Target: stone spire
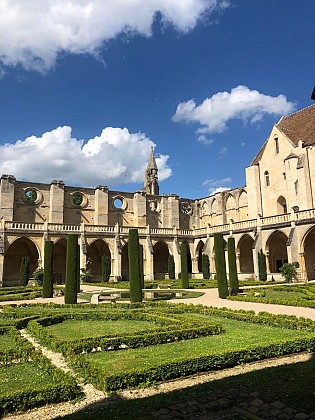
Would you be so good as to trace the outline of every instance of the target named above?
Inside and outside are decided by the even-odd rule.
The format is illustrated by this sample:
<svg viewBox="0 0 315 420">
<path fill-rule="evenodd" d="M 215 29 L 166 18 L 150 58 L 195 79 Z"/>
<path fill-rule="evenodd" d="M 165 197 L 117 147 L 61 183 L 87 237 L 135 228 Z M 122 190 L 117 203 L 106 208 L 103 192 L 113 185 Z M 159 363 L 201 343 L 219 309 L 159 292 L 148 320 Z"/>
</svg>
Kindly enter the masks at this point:
<svg viewBox="0 0 315 420">
<path fill-rule="evenodd" d="M 159 195 L 158 174 L 158 170 L 154 155 L 154 150 L 152 145 L 151 147 L 151 151 L 145 174 L 144 187 L 144 191 L 149 194 L 154 195 Z"/>
</svg>

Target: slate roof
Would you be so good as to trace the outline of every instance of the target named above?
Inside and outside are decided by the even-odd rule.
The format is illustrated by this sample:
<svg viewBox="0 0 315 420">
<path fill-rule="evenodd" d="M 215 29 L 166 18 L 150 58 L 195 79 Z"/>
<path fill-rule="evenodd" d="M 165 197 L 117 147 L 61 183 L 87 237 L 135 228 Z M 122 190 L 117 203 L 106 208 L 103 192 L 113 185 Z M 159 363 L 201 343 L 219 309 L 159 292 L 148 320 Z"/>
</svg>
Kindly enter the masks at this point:
<svg viewBox="0 0 315 420">
<path fill-rule="evenodd" d="M 315 104 L 308 107 L 283 117 L 280 120 L 275 126 L 283 133 L 287 136 L 294 145 L 297 146 L 300 140 L 303 142 L 303 147 L 310 146 L 315 144 Z M 257 165 L 261 158 L 263 153 L 266 146 L 267 141 L 266 141 L 250 165 Z"/>
</svg>

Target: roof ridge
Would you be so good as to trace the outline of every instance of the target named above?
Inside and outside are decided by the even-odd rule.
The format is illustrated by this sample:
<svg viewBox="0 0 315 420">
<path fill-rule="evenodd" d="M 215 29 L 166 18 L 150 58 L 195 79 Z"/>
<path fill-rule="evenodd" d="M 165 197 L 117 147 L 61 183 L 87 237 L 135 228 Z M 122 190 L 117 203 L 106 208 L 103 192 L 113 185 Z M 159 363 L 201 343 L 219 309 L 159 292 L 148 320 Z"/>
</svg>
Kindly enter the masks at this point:
<svg viewBox="0 0 315 420">
<path fill-rule="evenodd" d="M 283 116 L 276 125 L 278 125 L 280 123 L 283 118 L 287 118 L 292 116 L 296 114 L 306 110 L 307 109 L 315 106 L 315 104 L 310 104 L 312 105 L 309 105 L 299 110 L 295 111 L 290 114 Z"/>
</svg>

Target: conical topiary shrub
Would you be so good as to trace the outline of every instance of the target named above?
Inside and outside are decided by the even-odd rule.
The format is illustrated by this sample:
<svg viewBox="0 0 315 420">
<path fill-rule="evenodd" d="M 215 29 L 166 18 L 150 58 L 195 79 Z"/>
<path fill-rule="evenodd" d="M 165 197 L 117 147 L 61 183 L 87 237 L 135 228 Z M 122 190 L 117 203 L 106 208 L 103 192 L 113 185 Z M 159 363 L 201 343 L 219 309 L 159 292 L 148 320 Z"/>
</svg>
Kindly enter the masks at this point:
<svg viewBox="0 0 315 420">
<path fill-rule="evenodd" d="M 43 282 L 42 297 L 45 298 L 49 298 L 53 297 L 53 245 L 54 245 L 53 241 L 45 241 L 44 246 L 44 273 Z"/>
<path fill-rule="evenodd" d="M 140 265 L 140 249 L 139 244 L 138 229 L 129 229 L 128 253 L 129 263 L 129 270 L 130 292 L 130 301 L 133 303 L 142 302 L 141 272 Z"/>
<path fill-rule="evenodd" d="M 73 304 L 77 303 L 77 295 L 78 281 L 77 277 L 79 272 L 78 267 L 79 263 L 78 258 L 78 235 L 74 234 L 69 234 L 67 240 L 66 268 L 65 294 L 64 296 L 65 304 Z"/>
<path fill-rule="evenodd" d="M 210 268 L 209 257 L 208 255 L 203 253 L 202 256 L 202 267 L 203 279 L 209 279 L 210 277 Z"/>
<path fill-rule="evenodd" d="M 168 259 L 168 269 L 169 279 L 175 279 L 175 265 L 174 256 L 171 254 L 169 254 Z"/>
<path fill-rule="evenodd" d="M 225 257 L 225 242 L 222 233 L 215 233 L 214 236 L 215 261 L 216 269 L 216 276 L 218 285 L 218 289 L 219 297 L 225 299 L 228 295 L 228 289 L 226 272 Z"/>
<path fill-rule="evenodd" d="M 230 287 L 229 294 L 232 295 L 237 295 L 237 294 L 239 290 L 239 286 L 237 270 L 236 261 L 235 240 L 233 237 L 229 237 L 228 240 L 228 253 L 229 275 L 229 289 Z"/>
<path fill-rule="evenodd" d="M 22 259 L 20 267 L 20 277 L 21 285 L 25 286 L 28 284 L 30 273 L 30 261 L 28 256 L 24 256 Z"/>
<path fill-rule="evenodd" d="M 180 249 L 181 261 L 181 278 L 182 288 L 186 289 L 189 288 L 188 270 L 187 253 L 187 246 L 185 242 L 184 241 L 181 245 Z"/>
</svg>

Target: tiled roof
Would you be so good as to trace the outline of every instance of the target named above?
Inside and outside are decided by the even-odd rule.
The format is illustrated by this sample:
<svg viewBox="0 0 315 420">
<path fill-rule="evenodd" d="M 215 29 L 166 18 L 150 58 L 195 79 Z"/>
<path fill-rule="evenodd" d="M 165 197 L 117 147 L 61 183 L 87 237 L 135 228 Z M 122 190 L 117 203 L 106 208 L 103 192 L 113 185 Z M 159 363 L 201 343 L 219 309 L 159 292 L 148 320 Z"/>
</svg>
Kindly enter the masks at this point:
<svg viewBox="0 0 315 420">
<path fill-rule="evenodd" d="M 279 122 L 275 126 L 286 135 L 296 147 L 301 139 L 303 146 L 309 146 L 315 144 L 315 105 L 311 105 L 311 106 L 295 112 L 287 116 L 281 118 Z M 266 141 L 250 165 L 257 165 L 261 158 L 265 149 L 267 141 Z"/>
<path fill-rule="evenodd" d="M 311 105 L 311 106 L 284 117 L 282 118 L 276 126 L 290 139 L 295 146 L 298 146 L 298 142 L 301 140 L 303 142 L 303 146 L 314 145 L 315 143 L 315 105 Z"/>
</svg>

